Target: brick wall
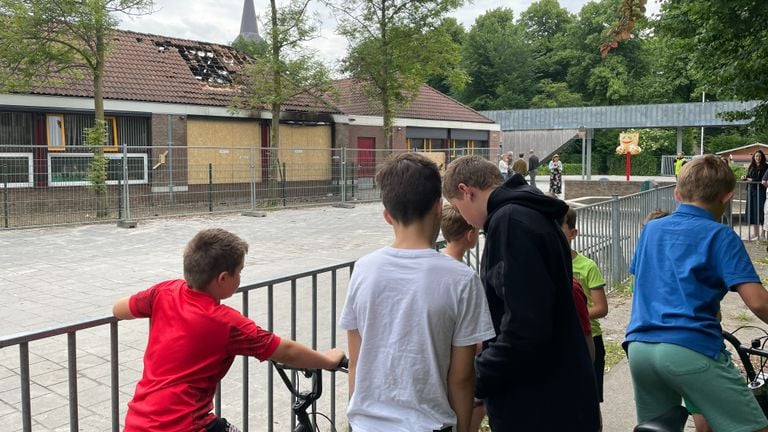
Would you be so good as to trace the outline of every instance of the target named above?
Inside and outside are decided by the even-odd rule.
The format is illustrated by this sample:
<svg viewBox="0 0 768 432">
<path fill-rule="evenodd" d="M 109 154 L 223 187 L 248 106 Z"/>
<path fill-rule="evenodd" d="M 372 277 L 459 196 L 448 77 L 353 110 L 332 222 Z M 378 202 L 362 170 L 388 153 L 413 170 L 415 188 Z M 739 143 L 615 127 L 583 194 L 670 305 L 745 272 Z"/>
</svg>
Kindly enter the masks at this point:
<svg viewBox="0 0 768 432">
<path fill-rule="evenodd" d="M 608 197 L 614 195 L 624 196 L 640 192 L 643 181 L 610 181 L 590 180 L 592 181 L 563 179 L 565 192 L 565 199 L 568 200 L 590 196 L 601 196 Z M 672 184 L 671 180 L 670 182 L 655 182 L 660 186 Z"/>
</svg>

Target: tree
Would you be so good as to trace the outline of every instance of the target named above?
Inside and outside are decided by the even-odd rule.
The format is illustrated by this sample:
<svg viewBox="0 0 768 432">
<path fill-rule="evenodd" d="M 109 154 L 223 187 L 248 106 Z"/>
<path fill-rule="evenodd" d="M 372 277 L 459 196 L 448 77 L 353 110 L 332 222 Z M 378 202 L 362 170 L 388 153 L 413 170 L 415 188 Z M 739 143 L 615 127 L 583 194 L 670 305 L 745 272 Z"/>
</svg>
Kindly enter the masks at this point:
<svg viewBox="0 0 768 432">
<path fill-rule="evenodd" d="M 540 82 L 538 86 L 540 93 L 533 97 L 530 104 L 530 108 L 547 108 L 570 107 L 576 107 L 583 106 L 583 101 L 580 95 L 569 90 L 566 83 L 559 82 L 555 82 L 545 79 Z"/>
<path fill-rule="evenodd" d="M 461 61 L 461 48 L 464 42 L 466 36 L 466 32 L 462 24 L 452 17 L 448 17 L 443 19 L 439 26 L 429 32 L 426 37 L 432 39 L 434 43 L 440 44 L 444 44 L 446 48 L 443 52 L 444 56 L 444 71 L 440 71 L 437 75 L 429 75 L 426 80 L 427 84 L 445 94 L 453 95 L 462 90 L 468 81 L 468 77 L 465 72 Z"/>
<path fill-rule="evenodd" d="M 278 149 L 280 141 L 280 116 L 283 104 L 298 95 L 308 93 L 320 99 L 322 95 L 330 91 L 331 87 L 329 73 L 326 67 L 310 53 L 303 49 L 302 44 L 316 37 L 318 29 L 315 18 L 308 15 L 309 0 L 289 0 L 286 4 L 278 6 L 275 0 L 270 0 L 270 19 L 266 27 L 267 40 L 263 43 L 253 42 L 240 42 L 241 47 L 254 56 L 252 63 L 244 67 L 241 79 L 241 95 L 235 101 L 236 108 L 245 107 L 251 109 L 257 109 L 268 106 L 272 114 L 270 132 L 270 147 Z"/>
<path fill-rule="evenodd" d="M 471 81 L 460 95 L 460 100 L 476 109 L 485 110 L 527 108 L 536 88 L 533 57 L 530 45 L 525 41 L 523 27 L 515 25 L 513 11 L 508 8 L 498 8 L 487 12 L 479 17 L 468 33 L 463 48 L 463 63 Z"/>
<path fill-rule="evenodd" d="M 535 60 L 535 68 L 538 78 L 554 81 L 565 81 L 565 70 L 557 61 L 557 57 L 553 56 L 560 40 L 566 30 L 574 21 L 574 17 L 566 9 L 562 8 L 557 0 L 540 0 L 531 4 L 531 6 L 521 14 L 519 24 L 523 26 L 526 40 L 530 43 Z"/>
<path fill-rule="evenodd" d="M 429 77 L 444 76 L 458 86 L 467 77 L 458 70 L 447 70 L 443 67 L 446 60 L 459 55 L 454 43 L 447 43 L 450 39 L 446 32 L 440 37 L 430 37 L 430 31 L 438 26 L 444 14 L 462 4 L 462 0 L 428 0 L 420 1 L 398 0 L 328 0 L 327 4 L 334 12 L 339 22 L 338 31 L 348 39 L 351 47 L 343 62 L 343 70 L 362 83 L 364 92 L 374 106 L 383 112 L 383 134 L 387 148 L 392 148 L 392 128 L 394 118 L 401 109 L 411 103 L 418 94 L 419 86 Z"/>
<path fill-rule="evenodd" d="M 95 153 L 91 178 L 97 198 L 97 217 L 107 217 L 106 188 L 106 165 L 102 148 L 106 141 L 104 114 L 103 89 L 104 70 L 110 46 L 110 34 L 118 23 L 116 15 L 121 14 L 134 15 L 150 13 L 153 6 L 152 0 L 0 0 L 0 16 L 3 24 L 0 28 L 0 90 L 5 91 L 27 91 L 36 84 L 59 78 L 64 74 L 79 76 L 85 75 L 93 81 L 95 121 L 95 137 L 87 139 Z"/>
<path fill-rule="evenodd" d="M 768 83 L 765 79 L 765 60 L 768 56 L 768 2 L 752 0 L 707 1 L 687 0 L 663 0 L 658 30 L 686 44 L 690 49 L 690 69 L 694 78 L 700 82 L 707 91 L 722 99 L 735 98 L 743 101 L 759 100 L 765 101 L 751 110 L 726 114 L 727 119 L 753 119 L 753 127 L 768 128 L 768 91 Z M 629 37 L 630 32 L 637 21 L 641 20 L 646 0 L 623 0 L 621 7 L 621 17 L 613 27 L 610 40 L 601 46 L 601 52 L 606 55 Z"/>
<path fill-rule="evenodd" d="M 659 25 L 661 32 L 688 43 L 696 49 L 691 49 L 690 66 L 695 78 L 704 86 L 705 90 L 720 99 L 758 100 L 765 101 L 753 109 L 739 113 L 731 113 L 730 119 L 743 119 L 754 118 L 754 126 L 761 128 L 768 127 L 768 93 L 768 82 L 765 78 L 766 62 L 768 58 L 768 2 L 748 0 L 712 1 L 668 0 L 662 3 L 662 12 Z"/>
</svg>

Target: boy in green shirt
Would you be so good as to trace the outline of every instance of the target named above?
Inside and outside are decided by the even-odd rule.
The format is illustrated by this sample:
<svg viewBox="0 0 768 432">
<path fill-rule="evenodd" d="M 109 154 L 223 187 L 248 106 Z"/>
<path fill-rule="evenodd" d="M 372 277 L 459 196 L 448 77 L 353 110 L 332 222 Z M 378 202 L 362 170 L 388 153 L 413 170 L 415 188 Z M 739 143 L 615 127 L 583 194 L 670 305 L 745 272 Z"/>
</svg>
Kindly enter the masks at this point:
<svg viewBox="0 0 768 432">
<path fill-rule="evenodd" d="M 573 276 L 583 288 L 586 296 L 589 315 L 595 349 L 594 368 L 597 384 L 599 401 L 603 403 L 603 383 L 605 360 L 605 351 L 601 329 L 598 319 L 606 316 L 608 312 L 608 305 L 605 290 L 605 282 L 596 263 L 592 260 L 572 249 L 571 254 L 572 258 Z M 574 209 L 570 208 L 561 227 L 570 243 L 579 235 L 576 226 L 577 215 Z"/>
</svg>

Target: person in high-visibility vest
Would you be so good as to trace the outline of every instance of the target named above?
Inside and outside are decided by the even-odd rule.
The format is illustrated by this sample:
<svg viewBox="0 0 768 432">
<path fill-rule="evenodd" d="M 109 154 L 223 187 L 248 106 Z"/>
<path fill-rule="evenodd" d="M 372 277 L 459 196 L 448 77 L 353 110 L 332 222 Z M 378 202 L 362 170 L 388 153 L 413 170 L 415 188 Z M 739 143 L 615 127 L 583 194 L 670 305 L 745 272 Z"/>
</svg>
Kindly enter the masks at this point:
<svg viewBox="0 0 768 432">
<path fill-rule="evenodd" d="M 674 172 L 676 177 L 678 176 L 680 171 L 682 167 L 686 162 L 684 158 L 684 154 L 682 152 L 678 152 L 676 158 Z"/>
</svg>

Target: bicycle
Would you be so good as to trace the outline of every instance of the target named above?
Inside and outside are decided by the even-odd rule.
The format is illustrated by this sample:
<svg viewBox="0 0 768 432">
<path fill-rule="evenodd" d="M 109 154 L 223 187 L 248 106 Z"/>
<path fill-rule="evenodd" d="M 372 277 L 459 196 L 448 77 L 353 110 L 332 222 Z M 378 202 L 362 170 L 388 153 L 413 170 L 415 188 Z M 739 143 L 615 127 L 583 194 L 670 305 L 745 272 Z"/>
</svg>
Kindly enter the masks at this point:
<svg viewBox="0 0 768 432">
<path fill-rule="evenodd" d="M 734 349 L 744 368 L 744 374 L 747 379 L 747 386 L 752 392 L 766 416 L 768 416 L 768 388 L 766 382 L 768 378 L 765 368 L 768 363 L 768 350 L 766 346 L 768 342 L 768 331 L 760 327 L 754 326 L 742 326 L 731 332 L 722 329 L 723 337 Z M 639 424 L 634 428 L 634 432 L 682 432 L 689 415 L 687 409 L 682 406 L 675 406 L 663 414 L 646 422 Z M 751 339 L 750 344 L 743 344 L 734 334 L 743 329 L 757 329 L 764 335 Z M 759 368 L 755 369 L 753 362 L 753 357 L 760 357 Z"/>
<path fill-rule="evenodd" d="M 320 430 L 316 420 L 317 414 L 323 417 L 329 422 L 332 432 L 336 432 L 335 426 L 329 417 L 322 413 L 318 412 L 314 409 L 314 404 L 322 396 L 322 369 L 314 369 L 296 368 L 273 361 L 271 362 L 274 366 L 283 382 L 296 399 L 293 404 L 292 410 L 296 417 L 297 423 L 293 432 L 315 432 Z M 306 379 L 311 379 L 311 389 L 308 391 L 300 391 L 298 383 L 295 386 L 288 377 L 286 371 L 291 371 L 295 374 L 302 373 Z M 348 360 L 345 356 L 338 366 L 338 367 L 331 372 L 348 372 Z M 307 413 L 310 407 L 313 407 L 312 413 Z"/>
</svg>

